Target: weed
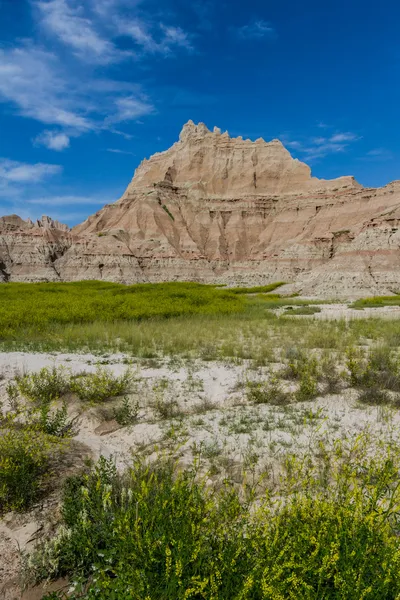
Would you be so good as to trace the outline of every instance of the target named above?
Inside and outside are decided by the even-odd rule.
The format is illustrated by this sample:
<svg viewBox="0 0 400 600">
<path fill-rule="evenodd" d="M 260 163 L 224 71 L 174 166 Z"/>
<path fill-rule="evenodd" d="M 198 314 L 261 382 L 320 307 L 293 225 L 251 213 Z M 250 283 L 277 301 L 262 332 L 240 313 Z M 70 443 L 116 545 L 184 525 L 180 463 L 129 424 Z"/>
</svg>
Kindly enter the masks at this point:
<svg viewBox="0 0 400 600">
<path fill-rule="evenodd" d="M 171 419 L 177 417 L 182 414 L 177 400 L 173 398 L 167 398 L 157 397 L 153 404 L 153 409 L 158 417 L 162 419 Z"/>
<path fill-rule="evenodd" d="M 122 426 L 126 426 L 134 424 L 137 420 L 139 409 L 139 403 L 131 400 L 126 396 L 125 396 L 120 406 L 116 407 L 114 410 L 114 417 L 117 422 Z"/>
<path fill-rule="evenodd" d="M 42 368 L 40 371 L 16 377 L 15 382 L 16 387 L 22 396 L 36 403 L 49 402 L 56 400 L 63 396 L 69 390 L 69 373 L 61 367 L 58 368 L 54 366 Z M 10 395 L 16 395 L 13 389 Z"/>
<path fill-rule="evenodd" d="M 129 391 L 132 380 L 132 372 L 128 369 L 122 376 L 116 376 L 109 369 L 98 367 L 94 373 L 86 373 L 76 376 L 71 379 L 70 388 L 78 397 L 81 401 L 92 403 L 100 403 L 121 395 L 125 394 Z"/>
<path fill-rule="evenodd" d="M 248 381 L 246 385 L 246 395 L 248 400 L 256 404 L 287 405 L 291 400 L 291 396 L 289 392 L 284 391 L 277 377 L 271 377 L 269 381 L 263 381 L 259 382 L 253 381 Z"/>
<path fill-rule="evenodd" d="M 307 316 L 316 314 L 321 312 L 321 308 L 317 306 L 305 306 L 297 308 L 294 308 L 290 306 L 285 309 L 286 313 L 291 315 L 292 316 Z"/>
<path fill-rule="evenodd" d="M 0 431 L 0 513 L 12 510 L 19 511 L 27 509 L 40 495 L 44 490 L 49 472 L 51 460 L 60 447 L 55 438 L 33 428 L 10 427 L 6 430 Z"/>
<path fill-rule="evenodd" d="M 295 394 L 295 397 L 298 402 L 302 402 L 311 400 L 318 395 L 318 383 L 312 369 L 304 369 L 301 373 L 300 378 L 299 387 Z"/>
<path fill-rule="evenodd" d="M 41 431 L 49 435 L 62 438 L 68 437 L 72 437 L 76 431 L 75 427 L 76 419 L 69 419 L 68 416 L 67 406 L 65 402 L 62 405 L 62 407 L 51 410 L 51 404 L 47 402 L 43 402 L 38 410 L 39 414 L 38 425 Z"/>
</svg>

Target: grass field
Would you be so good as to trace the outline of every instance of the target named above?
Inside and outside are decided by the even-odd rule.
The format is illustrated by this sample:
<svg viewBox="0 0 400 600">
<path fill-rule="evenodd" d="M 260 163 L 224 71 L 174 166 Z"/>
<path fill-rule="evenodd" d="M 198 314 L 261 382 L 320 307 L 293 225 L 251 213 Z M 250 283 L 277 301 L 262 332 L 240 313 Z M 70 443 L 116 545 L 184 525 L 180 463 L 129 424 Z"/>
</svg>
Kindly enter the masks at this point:
<svg viewBox="0 0 400 600">
<path fill-rule="evenodd" d="M 263 362 L 284 348 L 298 347 L 343 350 L 348 346 L 383 341 L 390 346 L 396 346 L 400 339 L 400 322 L 377 319 L 354 321 L 318 321 L 296 318 L 296 315 L 311 315 L 318 311 L 311 302 L 296 298 L 282 298 L 277 294 L 249 293 L 249 288 L 244 288 L 242 293 L 218 287 L 186 283 L 148 284 L 129 286 L 96 282 L 65 284 L 9 284 L 0 286 L 0 350 L 67 351 L 89 351 L 99 354 L 112 351 L 122 351 L 138 357 L 151 358 L 173 355 L 198 356 L 209 360 L 221 358 L 244 359 L 248 358 Z M 273 310 L 284 306 L 293 307 L 278 318 Z"/>
</svg>

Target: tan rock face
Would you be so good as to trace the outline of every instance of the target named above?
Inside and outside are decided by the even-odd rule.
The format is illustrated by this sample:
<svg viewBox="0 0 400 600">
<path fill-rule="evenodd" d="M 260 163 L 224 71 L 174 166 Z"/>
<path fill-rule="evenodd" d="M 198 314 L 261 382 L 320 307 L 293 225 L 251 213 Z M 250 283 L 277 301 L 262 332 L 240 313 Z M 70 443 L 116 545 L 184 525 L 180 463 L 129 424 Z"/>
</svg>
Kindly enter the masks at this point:
<svg viewBox="0 0 400 600">
<path fill-rule="evenodd" d="M 57 259 L 61 257 L 71 245 L 72 239 L 68 226 L 54 221 L 48 217 L 44 217 L 35 223 L 29 220 L 25 221 L 16 215 L 0 217 L 0 281 L 59 281 L 61 277 L 56 267 Z"/>
<path fill-rule="evenodd" d="M 149 281 L 184 280 L 253 285 L 284 279 L 290 284 L 286 289 L 323 297 L 346 297 L 400 291 L 400 181 L 379 189 L 364 189 L 351 176 L 329 181 L 314 179 L 308 166 L 294 159 L 279 141 L 233 139 L 216 129 L 212 133 L 202 124 L 189 123 L 182 130 L 179 141 L 169 149 L 142 162 L 122 198 L 114 204 L 108 205 L 71 231 L 46 217 L 34 224 L 13 216 L 0 219 L 0 280 L 64 280 L 101 279 L 129 283 Z"/>
</svg>

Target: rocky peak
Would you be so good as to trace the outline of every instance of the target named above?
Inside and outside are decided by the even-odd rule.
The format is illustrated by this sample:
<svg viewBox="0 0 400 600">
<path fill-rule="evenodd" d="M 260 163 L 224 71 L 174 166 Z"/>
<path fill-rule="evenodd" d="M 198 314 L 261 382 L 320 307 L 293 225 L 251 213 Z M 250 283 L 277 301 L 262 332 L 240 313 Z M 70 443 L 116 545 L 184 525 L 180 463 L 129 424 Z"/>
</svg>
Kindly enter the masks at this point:
<svg viewBox="0 0 400 600">
<path fill-rule="evenodd" d="M 307 165 L 292 157 L 290 153 L 279 140 L 275 139 L 267 143 L 262 137 L 253 142 L 240 136 L 232 139 L 227 132 L 222 133 L 217 126 L 211 132 L 204 123 L 195 124 L 191 119 L 183 127 L 178 140 L 169 150 L 154 155 L 140 164 L 123 198 L 129 197 L 138 189 L 164 182 L 180 187 L 189 188 L 200 196 L 208 197 L 232 195 L 289 194 L 297 194 L 316 189 L 359 185 L 350 178 L 343 178 L 329 182 L 321 181 L 311 176 L 311 170 Z"/>
<path fill-rule="evenodd" d="M 70 230 L 69 226 L 51 218 L 49 216 L 43 215 L 41 218 L 36 221 L 36 226 L 40 228 L 47 229 L 56 229 L 62 231 L 70 231 Z"/>
</svg>

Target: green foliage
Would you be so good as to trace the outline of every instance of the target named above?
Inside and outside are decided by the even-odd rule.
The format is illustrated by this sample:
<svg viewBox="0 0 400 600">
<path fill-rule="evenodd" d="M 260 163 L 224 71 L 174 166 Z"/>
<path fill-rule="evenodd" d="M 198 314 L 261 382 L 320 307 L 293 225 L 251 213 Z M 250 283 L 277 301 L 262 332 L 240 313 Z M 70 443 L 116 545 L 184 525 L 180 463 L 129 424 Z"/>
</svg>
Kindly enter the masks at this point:
<svg viewBox="0 0 400 600">
<path fill-rule="evenodd" d="M 370 297 L 362 299 L 357 300 L 350 306 L 353 308 L 373 308 L 385 306 L 400 306 L 400 295 L 394 295 L 392 296 L 380 296 Z"/>
<path fill-rule="evenodd" d="M 331 450 L 320 446 L 321 461 L 305 460 L 294 455 L 287 459 L 277 498 L 268 494 L 253 507 L 241 499 L 243 493 L 227 483 L 217 490 L 208 489 L 196 476 L 196 469 L 178 470 L 170 463 L 160 460 L 151 467 L 139 460 L 123 475 L 118 474 L 112 462 L 103 459 L 90 472 L 69 480 L 64 495 L 62 511 L 64 523 L 54 540 L 44 546 L 30 558 L 30 566 L 37 578 L 68 576 L 75 589 L 70 598 L 74 600 L 109 600 L 119 598 L 130 600 L 183 600 L 191 598 L 209 600 L 315 600 L 396 600 L 400 594 L 400 546 L 397 517 L 400 503 L 398 464 L 399 449 L 385 448 L 374 458 L 369 457 L 368 440 L 359 438 L 348 449 L 340 442 Z"/>
<path fill-rule="evenodd" d="M 164 203 L 162 206 L 162 207 L 164 210 L 168 215 L 171 219 L 172 220 L 174 221 L 175 219 L 174 217 L 168 208 Z"/>
<path fill-rule="evenodd" d="M 101 282 L 79 282 L 75 283 L 43 283 L 37 284 L 9 283 L 0 287 L 0 340 L 24 339 L 24 336 L 38 337 L 62 325 L 75 324 L 79 325 L 97 322 L 111 323 L 120 320 L 138 321 L 153 318 L 167 318 L 183 315 L 204 314 L 208 315 L 237 313 L 244 309 L 244 301 L 230 291 L 210 286 L 193 283 L 138 284 L 130 286 Z"/>
<path fill-rule="evenodd" d="M 117 422 L 122 426 L 126 426 L 134 424 L 136 422 L 139 410 L 139 406 L 138 402 L 134 402 L 125 396 L 120 406 L 116 407 L 114 410 L 114 417 Z"/>
<path fill-rule="evenodd" d="M 126 394 L 129 390 L 132 380 L 132 374 L 128 369 L 122 376 L 115 376 L 109 369 L 98 367 L 94 373 L 83 373 L 72 378 L 70 384 L 70 390 L 77 395 L 80 400 L 91 403 L 100 403 L 115 397 Z"/>
<path fill-rule="evenodd" d="M 16 376 L 15 383 L 19 393 L 26 398 L 37 403 L 50 402 L 63 396 L 68 391 L 69 383 L 69 374 L 61 367 L 54 367 L 50 368 L 48 367 L 42 368 L 39 372 L 35 372 L 21 376 Z"/>
<path fill-rule="evenodd" d="M 246 395 L 248 400 L 256 404 L 284 405 L 289 404 L 291 400 L 291 396 L 288 392 L 284 391 L 281 384 L 277 378 L 272 377 L 269 381 L 264 381 L 260 382 L 254 381 L 247 381 L 246 386 Z"/>
<path fill-rule="evenodd" d="M 74 419 L 69 419 L 68 415 L 67 406 L 64 401 L 61 408 L 56 408 L 52 410 L 51 403 L 43 402 L 39 409 L 39 414 L 38 425 L 41 431 L 52 436 L 63 438 L 70 437 L 75 433 L 74 423 Z"/>
<path fill-rule="evenodd" d="M 28 428 L 14 427 L 10 426 L 5 430 L 0 430 L 0 513 L 12 510 L 20 511 L 26 509 L 39 497 L 45 486 L 45 478 L 49 471 L 52 456 L 59 447 L 57 440 L 32 427 Z"/>
<path fill-rule="evenodd" d="M 311 400 L 318 395 L 318 382 L 315 375 L 313 371 L 310 367 L 305 367 L 302 371 L 300 376 L 299 387 L 295 394 L 296 399 L 298 402 L 302 402 Z"/>
<path fill-rule="evenodd" d="M 394 391 L 400 391 L 400 360 L 389 346 L 376 346 L 367 355 L 364 351 L 351 347 L 346 351 L 347 367 L 349 371 L 349 377 L 351 385 L 361 388 L 370 388 L 377 387 Z"/>
<path fill-rule="evenodd" d="M 344 375 L 340 372 L 335 358 L 329 355 L 327 355 L 322 358 L 319 365 L 320 375 L 320 379 L 324 385 L 324 389 L 325 393 L 330 394 L 334 394 L 338 393 L 341 389 L 343 384 Z"/>
<path fill-rule="evenodd" d="M 299 316 L 304 315 L 304 316 L 316 314 L 321 312 L 321 308 L 317 306 L 303 306 L 298 308 L 288 307 L 286 309 L 286 313 L 295 316 Z"/>
<path fill-rule="evenodd" d="M 268 284 L 263 286 L 247 287 L 238 287 L 229 289 L 230 292 L 236 294 L 254 294 L 261 293 L 266 294 L 273 291 L 279 287 L 285 285 L 285 282 L 275 282 L 277 283 Z M 279 298 L 279 295 L 275 295 L 275 298 Z"/>
</svg>

